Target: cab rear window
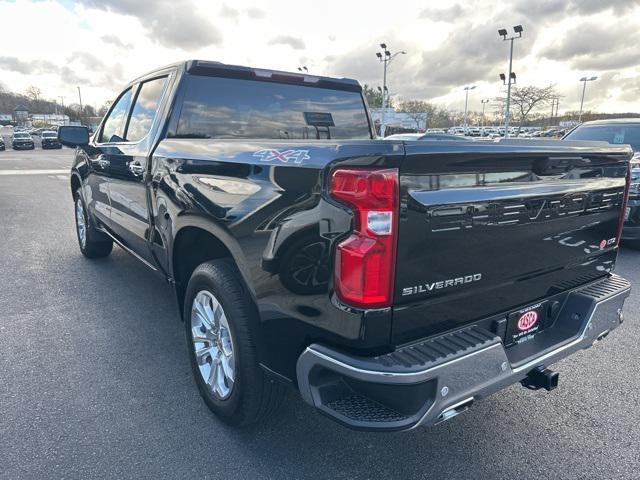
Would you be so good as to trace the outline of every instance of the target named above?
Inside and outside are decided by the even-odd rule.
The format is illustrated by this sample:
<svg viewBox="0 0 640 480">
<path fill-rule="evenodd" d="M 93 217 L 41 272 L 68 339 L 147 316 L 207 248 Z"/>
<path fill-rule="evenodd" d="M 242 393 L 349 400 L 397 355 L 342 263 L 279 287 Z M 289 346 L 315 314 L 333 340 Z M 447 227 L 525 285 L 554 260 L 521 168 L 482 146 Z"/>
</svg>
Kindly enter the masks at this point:
<svg viewBox="0 0 640 480">
<path fill-rule="evenodd" d="M 174 137 L 181 138 L 246 139 L 278 139 L 282 140 L 301 139 L 309 140 L 320 139 L 371 139 L 367 115 L 361 94 L 356 92 L 252 80 L 199 76 L 190 76 L 186 78 L 185 93 Z"/>
</svg>

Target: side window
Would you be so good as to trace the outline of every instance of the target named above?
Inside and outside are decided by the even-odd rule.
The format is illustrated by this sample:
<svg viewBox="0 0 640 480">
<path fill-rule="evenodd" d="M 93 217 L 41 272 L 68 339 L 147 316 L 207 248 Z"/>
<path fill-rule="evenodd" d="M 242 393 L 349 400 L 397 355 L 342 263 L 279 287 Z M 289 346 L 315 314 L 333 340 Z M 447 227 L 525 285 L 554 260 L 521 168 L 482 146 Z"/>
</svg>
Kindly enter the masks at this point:
<svg viewBox="0 0 640 480">
<path fill-rule="evenodd" d="M 162 77 L 142 83 L 135 101 L 126 134 L 126 140 L 132 142 L 140 140 L 149 132 L 156 113 L 158 108 L 162 93 L 168 77 Z"/>
<path fill-rule="evenodd" d="M 131 100 L 132 90 L 130 87 L 119 99 L 109 114 L 104 124 L 100 137 L 99 142 L 103 143 L 123 140 L 120 136 L 124 127 L 124 122 L 126 118 Z"/>
</svg>

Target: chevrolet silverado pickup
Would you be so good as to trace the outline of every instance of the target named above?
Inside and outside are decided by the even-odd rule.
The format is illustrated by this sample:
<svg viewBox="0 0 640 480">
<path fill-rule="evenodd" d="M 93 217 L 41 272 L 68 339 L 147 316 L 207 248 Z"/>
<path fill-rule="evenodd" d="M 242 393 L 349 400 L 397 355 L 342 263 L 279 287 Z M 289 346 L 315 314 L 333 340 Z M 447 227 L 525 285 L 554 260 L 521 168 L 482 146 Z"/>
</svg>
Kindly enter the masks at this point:
<svg viewBox="0 0 640 480">
<path fill-rule="evenodd" d="M 83 127 L 59 127 L 59 139 L 63 145 L 76 147 L 70 179 L 79 249 L 89 260 L 107 256 L 115 243 L 170 283 L 175 292 L 196 385 L 210 410 L 234 426 L 252 423 L 274 411 L 289 386 L 318 411 L 348 427 L 365 430 L 405 430 L 449 420 L 487 396 L 517 382 L 531 389 L 555 389 L 559 375 L 548 368 L 555 362 L 602 339 L 623 322 L 622 306 L 630 291 L 629 282 L 613 273 L 623 221 L 632 152 L 628 146 L 593 142 L 505 140 L 487 141 L 411 141 L 377 139 L 359 84 L 352 80 L 266 70 L 193 60 L 165 67 L 135 79 L 121 91 L 93 136 Z"/>
</svg>

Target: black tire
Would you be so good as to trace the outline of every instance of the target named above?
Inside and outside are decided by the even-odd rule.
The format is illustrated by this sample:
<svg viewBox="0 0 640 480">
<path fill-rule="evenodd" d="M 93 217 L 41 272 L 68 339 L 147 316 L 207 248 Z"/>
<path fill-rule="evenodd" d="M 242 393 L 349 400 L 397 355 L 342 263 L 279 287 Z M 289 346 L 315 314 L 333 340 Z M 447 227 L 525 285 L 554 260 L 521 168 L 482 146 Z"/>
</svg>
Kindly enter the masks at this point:
<svg viewBox="0 0 640 480">
<path fill-rule="evenodd" d="M 281 404 L 286 392 L 286 386 L 268 377 L 259 365 L 254 332 L 252 326 L 258 323 L 258 312 L 235 264 L 229 259 L 218 259 L 201 264 L 194 271 L 187 286 L 184 305 L 184 319 L 188 350 L 194 377 L 201 395 L 210 410 L 226 423 L 238 426 L 250 425 L 259 421 L 275 411 Z M 222 307 L 231 335 L 235 365 L 233 386 L 227 397 L 223 399 L 219 398 L 206 383 L 200 370 L 196 356 L 192 328 L 192 310 L 195 297 L 202 291 L 209 292 Z"/>
<path fill-rule="evenodd" d="M 106 257 L 111 253 L 113 246 L 113 241 L 106 235 L 96 229 L 88 217 L 87 212 L 86 205 L 79 191 L 74 192 L 74 215 L 76 227 L 76 233 L 79 247 L 81 252 L 85 257 L 93 259 Z M 77 207 L 79 201 L 82 206 L 82 214 L 84 218 L 86 231 L 85 234 L 86 235 L 84 245 L 81 239 L 81 232 L 79 227 Z"/>
</svg>

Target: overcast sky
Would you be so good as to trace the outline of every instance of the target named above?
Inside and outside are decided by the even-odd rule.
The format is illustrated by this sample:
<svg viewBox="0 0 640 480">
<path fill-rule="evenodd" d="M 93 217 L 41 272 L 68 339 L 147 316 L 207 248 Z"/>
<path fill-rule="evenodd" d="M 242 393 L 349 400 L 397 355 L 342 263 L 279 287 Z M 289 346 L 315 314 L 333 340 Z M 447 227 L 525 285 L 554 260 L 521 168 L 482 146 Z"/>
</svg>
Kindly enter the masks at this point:
<svg viewBox="0 0 640 480">
<path fill-rule="evenodd" d="M 386 42 L 392 51 L 406 50 L 407 54 L 398 56 L 389 67 L 388 84 L 391 93 L 401 99 L 425 99 L 453 109 L 464 109 L 464 85 L 478 85 L 470 94 L 470 108 L 479 110 L 483 98 L 496 98 L 503 88 L 497 76 L 508 69 L 508 44 L 498 37 L 497 28 L 523 24 L 524 36 L 514 42 L 514 64 L 518 85 L 556 85 L 561 94 L 560 111 L 579 109 L 581 91 L 580 76 L 597 75 L 600 79 L 588 85 L 584 109 L 617 112 L 640 111 L 640 0 L 591 0 L 429 1 L 376 2 L 368 1 L 234 1 L 150 0 L 12 1 L 0 0 L 0 19 L 2 23 L 2 46 L 0 50 L 0 84 L 18 93 L 35 84 L 48 99 L 64 95 L 66 104 L 77 102 L 77 86 L 81 86 L 84 102 L 97 106 L 114 97 L 125 83 L 146 71 L 171 62 L 193 58 L 216 60 L 228 63 L 287 70 L 306 64 L 311 73 L 351 77 L 374 86 L 382 84 L 382 67 L 375 55 L 379 42 Z"/>
</svg>

